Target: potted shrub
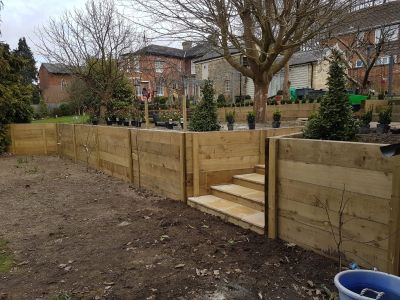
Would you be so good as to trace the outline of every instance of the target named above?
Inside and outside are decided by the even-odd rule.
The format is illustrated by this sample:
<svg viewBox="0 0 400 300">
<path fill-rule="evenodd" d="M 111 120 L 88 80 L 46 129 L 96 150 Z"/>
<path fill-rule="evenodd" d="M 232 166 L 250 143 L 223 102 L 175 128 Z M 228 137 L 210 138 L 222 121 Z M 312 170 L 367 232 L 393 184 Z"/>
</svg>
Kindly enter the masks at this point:
<svg viewBox="0 0 400 300">
<path fill-rule="evenodd" d="M 377 128 L 377 133 L 381 134 L 386 133 L 390 130 L 391 116 L 392 112 L 392 108 L 390 107 L 387 108 L 379 113 L 379 118 Z"/>
<path fill-rule="evenodd" d="M 93 116 L 92 115 L 91 120 L 92 125 L 98 125 L 98 120 L 97 116 Z"/>
<path fill-rule="evenodd" d="M 360 126 L 359 131 L 361 134 L 368 134 L 370 129 L 370 123 L 372 120 L 372 110 L 370 109 L 361 116 L 361 122 Z"/>
<path fill-rule="evenodd" d="M 247 116 L 247 120 L 249 129 L 251 129 L 251 130 L 255 129 L 256 121 L 255 113 L 252 111 L 250 112 L 248 112 Z"/>
<path fill-rule="evenodd" d="M 273 118 L 272 127 L 274 128 L 278 128 L 280 127 L 281 113 L 279 110 L 276 110 L 273 114 Z"/>
<path fill-rule="evenodd" d="M 226 118 L 228 130 L 233 130 L 234 125 L 235 121 L 235 112 L 233 111 L 231 111 L 226 113 Z"/>
</svg>

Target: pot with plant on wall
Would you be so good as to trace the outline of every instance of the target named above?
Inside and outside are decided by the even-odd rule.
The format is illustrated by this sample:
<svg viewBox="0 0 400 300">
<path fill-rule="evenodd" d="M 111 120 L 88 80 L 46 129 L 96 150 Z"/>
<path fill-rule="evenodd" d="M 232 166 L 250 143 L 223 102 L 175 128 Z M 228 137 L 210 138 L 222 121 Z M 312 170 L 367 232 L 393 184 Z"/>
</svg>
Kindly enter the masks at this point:
<svg viewBox="0 0 400 300">
<path fill-rule="evenodd" d="M 92 125 L 98 125 L 98 120 L 97 116 L 93 116 L 92 115 L 91 120 Z"/>
<path fill-rule="evenodd" d="M 228 113 L 227 111 L 225 118 L 226 116 L 226 119 L 228 130 L 233 130 L 235 121 L 235 112 L 233 111 L 229 111 Z"/>
<path fill-rule="evenodd" d="M 388 133 L 390 129 L 390 126 L 392 114 L 392 108 L 391 106 L 387 108 L 379 113 L 379 118 L 377 126 L 377 133 L 380 134 Z"/>
<path fill-rule="evenodd" d="M 372 109 L 369 109 L 368 111 L 364 113 L 361 117 L 361 122 L 359 130 L 360 135 L 361 134 L 368 134 L 370 130 L 370 123 L 372 120 Z"/>
<path fill-rule="evenodd" d="M 255 113 L 253 111 L 249 111 L 251 112 L 248 112 L 247 117 L 248 126 L 250 130 L 254 130 L 255 129 L 256 121 Z"/>
<path fill-rule="evenodd" d="M 279 128 L 281 123 L 280 121 L 281 119 L 281 112 L 278 110 L 276 110 L 273 114 L 273 118 L 272 127 L 275 128 Z"/>
</svg>

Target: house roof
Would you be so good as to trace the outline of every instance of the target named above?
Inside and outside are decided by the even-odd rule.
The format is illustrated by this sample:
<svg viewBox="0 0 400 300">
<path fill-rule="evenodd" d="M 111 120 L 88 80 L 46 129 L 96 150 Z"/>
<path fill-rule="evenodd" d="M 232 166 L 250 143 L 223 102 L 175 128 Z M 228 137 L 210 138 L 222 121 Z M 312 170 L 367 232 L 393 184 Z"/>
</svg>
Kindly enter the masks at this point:
<svg viewBox="0 0 400 300">
<path fill-rule="evenodd" d="M 297 65 L 310 63 L 315 62 L 321 59 L 326 55 L 328 50 L 327 49 L 323 49 L 319 50 L 302 51 L 299 51 L 293 54 L 292 58 L 289 61 L 289 65 Z M 220 52 L 216 50 L 212 50 L 195 61 L 195 63 L 197 63 L 212 60 L 214 59 L 223 57 L 223 56 Z M 236 49 L 233 48 L 229 50 L 232 55 L 241 53 L 240 52 L 240 51 Z"/>
<path fill-rule="evenodd" d="M 343 35 L 360 30 L 361 31 L 378 28 L 382 26 L 396 24 L 400 24 L 400 1 L 392 1 L 384 4 L 378 5 L 373 6 L 366 8 L 350 13 L 349 17 L 342 23 L 342 25 L 334 30 L 335 34 Z"/>
<path fill-rule="evenodd" d="M 159 45 L 153 44 L 147 46 L 133 53 L 134 54 L 150 54 L 158 56 L 164 56 L 180 58 L 192 58 L 199 57 L 205 54 L 209 49 L 208 43 L 202 43 L 196 45 L 188 50 L 185 50 L 177 48 Z"/>
<path fill-rule="evenodd" d="M 45 68 L 49 73 L 56 74 L 71 74 L 71 71 L 67 69 L 67 68 L 65 65 L 57 63 L 42 63 L 42 65 L 41 66 Z"/>
</svg>

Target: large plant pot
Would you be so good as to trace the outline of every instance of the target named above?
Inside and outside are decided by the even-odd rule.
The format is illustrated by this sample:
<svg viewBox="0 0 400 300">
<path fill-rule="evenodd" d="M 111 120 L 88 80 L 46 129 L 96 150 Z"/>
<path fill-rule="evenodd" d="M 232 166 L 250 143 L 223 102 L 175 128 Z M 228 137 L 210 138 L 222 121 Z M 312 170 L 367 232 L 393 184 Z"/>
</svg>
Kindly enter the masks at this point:
<svg viewBox="0 0 400 300">
<path fill-rule="evenodd" d="M 249 121 L 248 126 L 250 130 L 254 130 L 256 125 L 256 123 L 254 122 L 250 122 Z"/>
<path fill-rule="evenodd" d="M 171 124 L 167 122 L 165 125 L 167 129 L 173 129 L 174 125 L 173 127 L 173 123 L 171 123 Z"/>
<path fill-rule="evenodd" d="M 272 128 L 280 128 L 280 126 L 281 122 L 279 121 L 273 121 L 272 124 Z"/>
<path fill-rule="evenodd" d="M 124 126 L 129 126 L 130 124 L 130 122 L 128 121 L 124 121 Z"/>
<path fill-rule="evenodd" d="M 338 288 L 340 300 L 352 300 L 389 299 L 400 299 L 400 277 L 381 272 L 366 270 L 348 270 L 337 274 L 334 279 L 335 286 Z"/>
<path fill-rule="evenodd" d="M 106 120 L 106 124 L 109 126 L 112 126 L 113 122 L 112 120 Z"/>
<path fill-rule="evenodd" d="M 234 123 L 227 123 L 228 130 L 231 131 L 232 131 L 234 127 Z"/>
<path fill-rule="evenodd" d="M 377 124 L 377 133 L 379 134 L 383 134 L 388 133 L 390 129 L 390 125 L 382 124 Z"/>
<path fill-rule="evenodd" d="M 92 120 L 92 125 L 98 125 L 98 121 L 96 120 Z"/>
<path fill-rule="evenodd" d="M 137 127 L 137 122 L 135 120 L 131 120 L 131 126 Z"/>
<path fill-rule="evenodd" d="M 118 120 L 116 121 L 117 125 L 122 125 L 123 123 L 123 121 L 122 120 Z"/>
</svg>

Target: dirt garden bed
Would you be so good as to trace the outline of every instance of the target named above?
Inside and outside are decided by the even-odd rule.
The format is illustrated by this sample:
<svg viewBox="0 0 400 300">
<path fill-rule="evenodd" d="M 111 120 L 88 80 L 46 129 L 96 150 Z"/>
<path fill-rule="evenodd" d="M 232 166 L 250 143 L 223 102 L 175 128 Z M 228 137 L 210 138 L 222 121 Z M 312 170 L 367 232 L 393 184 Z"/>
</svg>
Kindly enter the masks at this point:
<svg viewBox="0 0 400 300">
<path fill-rule="evenodd" d="M 13 255 L 14 267 L 9 271 L 0 273 L 0 299 L 293 299 L 306 298 L 323 299 L 321 284 L 333 290 L 332 282 L 336 269 L 336 264 L 330 260 L 281 241 L 272 241 L 197 211 L 180 202 L 168 200 L 142 190 L 137 190 L 128 184 L 95 171 L 86 172 L 85 167 L 54 157 L 2 157 L 0 161 L 0 238 L 9 250 L 0 250 L 0 257 L 6 253 Z"/>
</svg>

